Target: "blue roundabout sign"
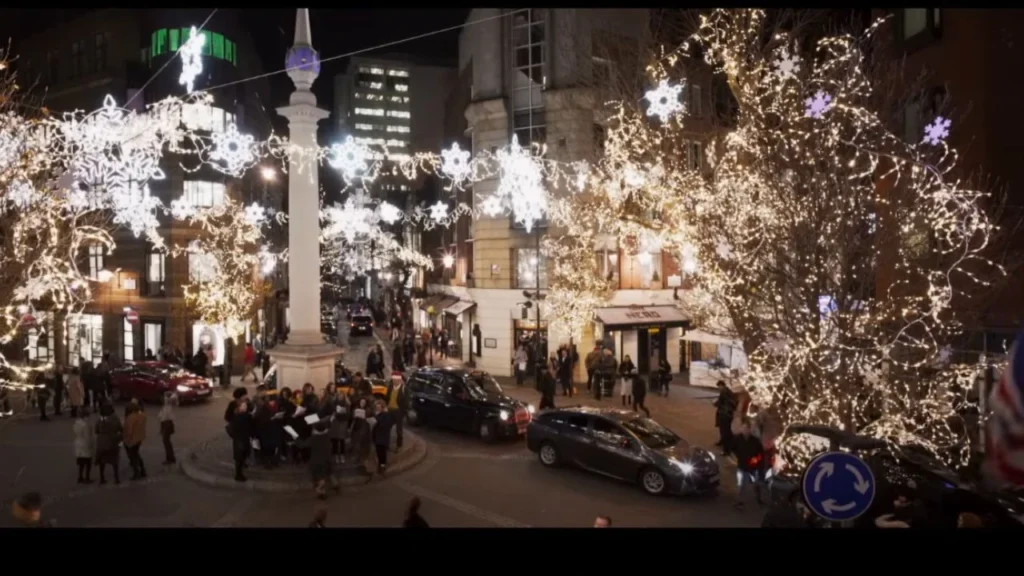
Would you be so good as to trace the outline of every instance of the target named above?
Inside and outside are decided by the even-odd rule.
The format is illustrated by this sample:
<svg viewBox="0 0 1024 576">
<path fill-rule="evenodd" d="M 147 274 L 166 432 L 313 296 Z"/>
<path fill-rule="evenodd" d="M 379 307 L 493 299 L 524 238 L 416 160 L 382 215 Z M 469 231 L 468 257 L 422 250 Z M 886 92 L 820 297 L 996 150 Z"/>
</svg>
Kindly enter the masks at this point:
<svg viewBox="0 0 1024 576">
<path fill-rule="evenodd" d="M 838 522 L 856 519 L 869 509 L 875 496 L 876 490 L 875 478 L 868 464 L 855 455 L 844 452 L 829 452 L 818 456 L 811 461 L 803 475 L 802 486 L 805 501 L 812 511 L 825 520 Z"/>
</svg>

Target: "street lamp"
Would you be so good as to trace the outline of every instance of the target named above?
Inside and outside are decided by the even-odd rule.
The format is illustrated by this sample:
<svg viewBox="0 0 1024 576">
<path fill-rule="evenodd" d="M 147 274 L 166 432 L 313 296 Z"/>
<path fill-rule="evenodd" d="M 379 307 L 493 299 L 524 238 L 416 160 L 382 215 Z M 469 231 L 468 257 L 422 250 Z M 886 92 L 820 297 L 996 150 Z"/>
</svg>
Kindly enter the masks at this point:
<svg viewBox="0 0 1024 576">
<path fill-rule="evenodd" d="M 277 171 L 273 167 L 265 166 L 261 167 L 260 174 L 261 178 L 266 182 L 272 182 L 276 181 L 277 175 Z"/>
<path fill-rule="evenodd" d="M 455 259 L 453 255 L 449 254 L 445 254 L 442 258 L 442 263 L 445 268 L 451 268 L 454 264 Z"/>
</svg>

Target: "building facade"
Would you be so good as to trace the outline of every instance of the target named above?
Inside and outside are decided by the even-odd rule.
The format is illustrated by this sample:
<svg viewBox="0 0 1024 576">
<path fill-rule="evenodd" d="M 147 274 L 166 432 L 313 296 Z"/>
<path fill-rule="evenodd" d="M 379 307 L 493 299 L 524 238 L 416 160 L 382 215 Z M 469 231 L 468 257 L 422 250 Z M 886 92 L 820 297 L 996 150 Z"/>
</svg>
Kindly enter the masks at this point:
<svg viewBox="0 0 1024 576">
<path fill-rule="evenodd" d="M 547 288 L 549 265 L 538 248 L 542 235 L 557 232 L 541 222 L 536 233 L 529 233 L 506 217 L 489 218 L 481 216 L 446 230 L 441 247 L 451 258 L 452 266 L 439 273 L 418 305 L 417 324 L 445 327 L 458 343 L 461 356 L 495 375 L 511 375 L 514 350 L 521 343 L 547 357 L 561 344 L 575 345 L 582 357 L 599 341 L 614 350 L 620 358 L 628 353 L 643 372 L 655 368 L 659 359 L 667 359 L 675 367 L 683 355 L 682 334 L 689 322 L 676 305 L 677 289 L 683 284 L 677 258 L 652 245 L 629 251 L 608 238 L 594 248 L 602 273 L 613 278 L 617 288 L 608 308 L 596 311 L 593 326 L 579 342 L 549 330 L 543 298 Z M 507 146 L 514 136 L 522 146 L 545 143 L 549 157 L 564 162 L 594 159 L 599 153 L 604 131 L 603 97 L 617 73 L 637 70 L 650 38 L 649 12 L 643 9 L 531 9 L 506 11 L 507 16 L 465 27 L 460 38 L 459 80 L 449 99 L 447 138 L 468 144 L 475 154 Z M 696 74 L 688 79 L 690 108 L 698 114 L 709 108 L 708 78 Z M 481 181 L 462 199 L 469 202 L 495 191 L 498 181 Z M 473 10 L 468 20 L 500 16 L 497 8 Z M 697 165 L 701 162 L 701 144 L 696 136 L 690 154 Z M 454 117 L 461 110 L 465 123 Z"/>
<path fill-rule="evenodd" d="M 218 365 L 241 352 L 226 345 L 221 329 L 196 323 L 185 306 L 182 287 L 190 281 L 190 259 L 155 251 L 144 238 L 136 238 L 126 229 L 113 231 L 117 249 L 108 254 L 99 246 L 88 247 L 80 265 L 95 284 L 95 300 L 76 318 L 44 318 L 38 334 L 29 334 L 28 358 L 76 366 L 81 358 L 95 362 L 107 351 L 117 363 L 143 359 L 147 350 L 157 353 L 165 342 L 190 354 L 202 342 L 215 345 Z M 119 105 L 142 112 L 147 104 L 185 93 L 172 60 L 192 27 L 200 25 L 210 13 L 205 10 L 151 10 L 119 9 L 93 12 L 24 40 L 17 49 L 23 61 L 18 73 L 52 111 L 96 110 L 109 93 Z M 230 197 L 246 203 L 256 201 L 272 209 L 281 209 L 279 182 L 269 171 L 255 170 L 244 178 L 229 178 L 205 166 L 186 170 L 187 159 L 166 153 L 162 164 L 165 180 L 151 182 L 151 191 L 166 206 L 184 196 L 198 206 L 213 206 Z M 195 82 L 198 90 L 258 75 L 264 70 L 236 10 L 220 10 L 204 28 L 203 72 Z M 212 90 L 213 105 L 190 105 L 183 113 L 183 125 L 200 133 L 220 131 L 234 122 L 241 130 L 262 139 L 270 133 L 270 121 L 262 109 L 270 88 L 263 79 Z M 161 213 L 159 230 L 167 246 L 188 244 L 201 231 Z M 260 311 L 246 337 L 250 340 L 275 329 L 278 308 L 268 302 Z"/>
</svg>

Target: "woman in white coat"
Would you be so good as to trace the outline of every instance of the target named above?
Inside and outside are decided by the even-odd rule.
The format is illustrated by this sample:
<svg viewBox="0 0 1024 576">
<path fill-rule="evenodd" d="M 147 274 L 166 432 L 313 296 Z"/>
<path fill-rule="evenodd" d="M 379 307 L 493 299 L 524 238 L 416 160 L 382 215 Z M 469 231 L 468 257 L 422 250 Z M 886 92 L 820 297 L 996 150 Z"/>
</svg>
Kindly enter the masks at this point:
<svg viewBox="0 0 1024 576">
<path fill-rule="evenodd" d="M 78 411 L 73 427 L 74 449 L 78 470 L 78 483 L 87 484 L 92 482 L 91 477 L 92 462 L 95 455 L 96 439 L 94 426 L 89 421 L 89 408 L 83 405 Z"/>
</svg>

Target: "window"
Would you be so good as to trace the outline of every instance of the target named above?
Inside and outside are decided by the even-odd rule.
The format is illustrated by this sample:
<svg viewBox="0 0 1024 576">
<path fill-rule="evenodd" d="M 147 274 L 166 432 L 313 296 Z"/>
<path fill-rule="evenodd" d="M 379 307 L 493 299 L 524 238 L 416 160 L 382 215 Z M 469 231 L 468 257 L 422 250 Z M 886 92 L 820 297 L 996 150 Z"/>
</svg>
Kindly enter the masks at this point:
<svg viewBox="0 0 1024 576">
<path fill-rule="evenodd" d="M 384 69 L 377 67 L 359 67 L 359 73 L 365 74 L 380 75 L 384 75 L 385 72 Z"/>
<path fill-rule="evenodd" d="M 601 250 L 596 255 L 598 267 L 597 268 L 602 278 L 612 283 L 613 286 L 617 288 L 619 285 L 619 255 L 617 250 Z"/>
<path fill-rule="evenodd" d="M 223 109 L 204 104 L 193 103 L 191 104 L 186 104 L 182 106 L 182 123 L 188 128 L 192 130 L 202 130 L 214 132 L 224 132 L 227 126 L 235 122 L 235 115 Z"/>
<path fill-rule="evenodd" d="M 104 263 L 105 247 L 100 244 L 92 244 L 88 246 L 89 269 L 89 273 L 88 277 L 93 280 L 99 280 L 99 273 L 104 267 Z"/>
<path fill-rule="evenodd" d="M 908 8 L 902 10 L 902 36 L 904 40 L 910 39 L 927 31 L 938 32 L 941 28 L 941 14 L 939 8 Z"/>
<path fill-rule="evenodd" d="M 538 250 L 530 248 L 521 248 L 516 250 L 516 288 L 538 289 L 538 273 L 539 275 L 539 289 L 547 289 L 547 265 L 545 256 L 541 253 L 538 257 Z"/>
<path fill-rule="evenodd" d="M 93 46 L 94 50 L 93 58 L 94 66 L 96 71 L 102 71 L 106 68 L 107 58 L 107 45 L 105 33 L 97 33 L 94 38 L 94 42 Z"/>
<path fill-rule="evenodd" d="M 402 126 L 388 125 L 386 130 L 387 132 L 404 133 L 410 133 L 410 127 L 406 126 Z"/>
<path fill-rule="evenodd" d="M 692 84 L 688 88 L 688 94 L 689 102 L 688 100 L 689 114 L 692 116 L 698 118 L 702 117 L 702 90 L 700 85 Z"/>
<path fill-rule="evenodd" d="M 395 103 L 409 103 L 409 96 L 405 96 L 391 95 L 389 101 Z M 383 97 L 381 94 L 381 98 Z"/>
<path fill-rule="evenodd" d="M 662 257 L 660 250 L 642 251 L 635 255 L 624 255 L 622 269 L 622 280 L 621 289 L 661 289 L 663 285 L 661 265 Z"/>
<path fill-rule="evenodd" d="M 165 254 L 161 252 L 150 252 L 147 256 L 147 270 L 146 274 L 148 295 L 153 296 L 163 296 L 165 293 Z"/>
<path fill-rule="evenodd" d="M 387 110 L 387 116 L 397 118 L 402 118 L 407 119 L 411 117 L 410 111 Z"/>
<path fill-rule="evenodd" d="M 225 187 L 224 183 L 198 180 L 185 180 L 183 183 L 183 197 L 192 205 L 198 207 L 210 207 L 222 205 L 224 203 Z"/>
<path fill-rule="evenodd" d="M 159 323 L 150 323 L 148 322 L 143 324 L 144 348 L 147 350 L 152 351 L 155 355 L 159 355 L 159 351 L 163 344 L 162 334 L 163 330 L 163 325 Z"/>
<path fill-rule="evenodd" d="M 582 415 L 572 415 L 567 418 L 567 426 L 573 431 L 585 435 L 588 427 L 587 417 Z"/>
<path fill-rule="evenodd" d="M 546 84 L 545 66 L 546 48 L 545 24 L 542 10 L 530 9 L 515 16 L 512 25 L 512 40 L 513 86 L 512 105 L 514 113 L 512 128 L 521 146 L 527 146 L 534 142 L 542 142 L 546 136 L 542 91 Z"/>
<path fill-rule="evenodd" d="M 371 131 L 378 131 L 383 129 L 384 125 L 377 124 L 361 123 L 356 123 L 354 126 L 356 130 Z"/>
<path fill-rule="evenodd" d="M 629 438 L 620 427 L 613 423 L 603 418 L 595 417 L 593 421 L 593 431 L 596 438 L 607 443 L 618 445 L 623 441 Z"/>
<path fill-rule="evenodd" d="M 123 319 L 123 354 L 122 359 L 124 362 L 135 360 L 134 332 L 132 323 L 128 321 L 126 315 Z"/>
<path fill-rule="evenodd" d="M 36 325 L 30 328 L 27 333 L 27 343 L 26 347 L 28 359 L 35 362 L 45 363 L 53 361 L 54 345 L 53 317 L 51 312 L 35 312 Z"/>
<path fill-rule="evenodd" d="M 407 92 L 409 88 L 407 84 L 402 84 L 396 83 L 394 86 L 395 91 L 402 92 Z"/>
<path fill-rule="evenodd" d="M 168 53 L 176 53 L 191 35 L 191 28 L 182 28 L 178 29 L 162 29 L 154 31 L 151 36 L 151 42 L 148 57 L 153 58 Z M 229 62 L 237 67 L 237 48 L 234 43 L 221 34 L 204 30 L 200 32 L 205 38 L 202 55 L 209 56 Z"/>
<path fill-rule="evenodd" d="M 189 281 L 194 283 L 211 281 L 214 274 L 217 268 L 217 263 L 214 255 L 194 252 L 188 252 Z"/>
<path fill-rule="evenodd" d="M 356 99 L 362 99 L 372 101 L 384 101 L 384 94 L 377 94 L 357 92 L 353 94 Z"/>
<path fill-rule="evenodd" d="M 68 355 L 68 365 L 77 366 L 83 361 L 97 362 L 102 358 L 103 344 L 103 319 L 101 315 L 95 314 L 82 314 L 71 316 L 67 319 L 65 333 Z"/>
<path fill-rule="evenodd" d="M 409 72 L 405 70 L 397 70 L 391 69 L 393 70 L 388 70 L 388 76 L 399 77 L 409 77 Z"/>
<path fill-rule="evenodd" d="M 354 111 L 356 115 L 379 116 L 384 116 L 384 109 L 378 108 L 365 108 L 357 107 Z"/>
<path fill-rule="evenodd" d="M 84 41 L 77 41 L 71 44 L 71 67 L 70 78 L 76 78 L 89 72 L 86 69 L 86 49 Z"/>
<path fill-rule="evenodd" d="M 359 87 L 366 88 L 373 90 L 381 90 L 383 87 L 383 82 L 379 82 L 360 80 L 358 83 Z"/>
<path fill-rule="evenodd" d="M 355 137 L 354 140 L 358 143 L 368 145 L 372 145 L 385 146 L 386 144 L 385 139 L 381 138 Z"/>
<path fill-rule="evenodd" d="M 690 170 L 700 170 L 702 166 L 702 148 L 700 143 L 696 142 L 687 142 L 686 145 L 687 161 L 687 165 Z"/>
</svg>

